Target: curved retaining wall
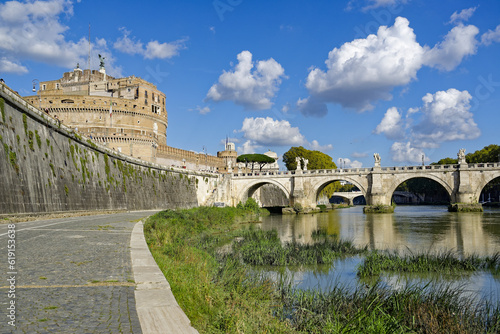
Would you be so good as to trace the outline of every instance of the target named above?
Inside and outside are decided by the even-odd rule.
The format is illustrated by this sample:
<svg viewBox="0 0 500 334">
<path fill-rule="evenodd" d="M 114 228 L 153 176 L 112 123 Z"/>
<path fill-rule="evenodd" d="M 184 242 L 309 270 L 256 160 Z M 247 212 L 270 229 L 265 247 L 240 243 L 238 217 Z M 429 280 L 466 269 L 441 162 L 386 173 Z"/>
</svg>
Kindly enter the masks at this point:
<svg viewBox="0 0 500 334">
<path fill-rule="evenodd" d="M 197 206 L 209 197 L 218 178 L 214 175 L 176 169 L 149 163 L 120 154 L 81 137 L 72 130 L 34 108 L 4 85 L 0 83 L 0 215 L 73 211 L 163 209 L 174 208 L 184 208 Z"/>
</svg>

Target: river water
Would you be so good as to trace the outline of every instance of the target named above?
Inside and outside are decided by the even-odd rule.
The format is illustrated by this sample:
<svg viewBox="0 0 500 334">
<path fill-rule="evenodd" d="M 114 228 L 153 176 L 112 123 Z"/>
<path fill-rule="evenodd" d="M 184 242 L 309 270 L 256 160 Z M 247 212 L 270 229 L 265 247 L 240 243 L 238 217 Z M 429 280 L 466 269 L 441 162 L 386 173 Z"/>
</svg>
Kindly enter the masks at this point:
<svg viewBox="0 0 500 334">
<path fill-rule="evenodd" d="M 262 218 L 261 229 L 266 230 L 276 229 L 282 242 L 313 243 L 312 232 L 322 228 L 329 235 L 336 235 L 342 239 L 351 240 L 357 246 L 368 245 L 369 249 L 388 250 L 397 250 L 401 252 L 455 252 L 457 256 L 475 254 L 485 257 L 500 252 L 500 209 L 485 208 L 484 213 L 449 213 L 446 206 L 397 206 L 394 214 L 363 214 L 361 205 L 351 208 L 334 210 L 329 212 L 309 215 L 273 215 Z M 459 287 L 468 293 L 485 298 L 496 303 L 500 301 L 500 275 L 489 272 L 476 272 L 453 276 L 433 275 L 413 275 L 401 276 L 395 273 L 381 276 L 383 283 L 396 289 L 406 284 L 425 284 L 430 281 L 440 281 Z M 363 259 L 359 257 L 351 257 L 335 261 L 332 266 L 290 267 L 285 270 L 292 275 L 297 287 L 306 289 L 315 288 L 326 290 L 333 285 L 338 283 L 353 287 L 360 283 L 356 275 L 356 267 Z M 271 275 L 278 274 L 273 268 L 266 268 Z"/>
</svg>

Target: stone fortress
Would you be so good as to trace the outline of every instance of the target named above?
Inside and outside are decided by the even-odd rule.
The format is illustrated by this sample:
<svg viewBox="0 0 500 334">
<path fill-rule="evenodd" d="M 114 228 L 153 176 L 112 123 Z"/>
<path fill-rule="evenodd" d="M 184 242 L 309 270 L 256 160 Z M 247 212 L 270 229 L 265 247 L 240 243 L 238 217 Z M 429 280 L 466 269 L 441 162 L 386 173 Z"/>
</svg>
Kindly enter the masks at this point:
<svg viewBox="0 0 500 334">
<path fill-rule="evenodd" d="M 238 172 L 238 166 L 236 162 L 237 154 L 234 143 L 226 142 L 224 151 L 218 152 L 216 156 L 175 148 L 167 145 L 168 113 L 166 107 L 166 95 L 154 85 L 138 77 L 132 76 L 121 78 L 115 78 L 106 74 L 104 58 L 100 58 L 100 70 L 81 69 L 78 64 L 73 71 L 64 73 L 61 79 L 39 82 L 38 92 L 34 81 L 33 89 L 37 95 L 23 97 L 32 105 L 88 138 L 111 149 L 136 158 L 161 165 L 211 172 Z"/>
</svg>

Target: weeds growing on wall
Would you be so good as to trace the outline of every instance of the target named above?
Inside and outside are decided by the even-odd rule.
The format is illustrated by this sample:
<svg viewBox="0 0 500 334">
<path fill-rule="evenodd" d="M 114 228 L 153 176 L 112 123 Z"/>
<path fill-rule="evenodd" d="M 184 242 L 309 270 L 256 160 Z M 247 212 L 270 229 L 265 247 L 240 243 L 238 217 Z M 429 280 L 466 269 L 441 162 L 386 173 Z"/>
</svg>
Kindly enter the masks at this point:
<svg viewBox="0 0 500 334">
<path fill-rule="evenodd" d="M 0 98 L 0 111 L 2 115 L 2 120 L 4 124 L 6 122 L 5 109 L 5 102 L 3 98 Z"/>
</svg>

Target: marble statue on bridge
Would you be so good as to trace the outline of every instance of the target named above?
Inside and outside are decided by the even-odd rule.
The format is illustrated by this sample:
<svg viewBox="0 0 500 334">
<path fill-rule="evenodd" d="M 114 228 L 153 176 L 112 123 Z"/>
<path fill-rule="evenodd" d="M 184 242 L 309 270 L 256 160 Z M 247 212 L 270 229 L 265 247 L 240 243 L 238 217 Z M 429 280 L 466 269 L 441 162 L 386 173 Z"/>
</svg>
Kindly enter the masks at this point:
<svg viewBox="0 0 500 334">
<path fill-rule="evenodd" d="M 301 162 L 302 158 L 300 157 L 296 157 L 295 160 L 297 164 L 296 170 L 299 171 L 301 170 Z"/>
<path fill-rule="evenodd" d="M 381 159 L 379 153 L 374 153 L 375 165 L 373 166 L 378 167 L 382 166 L 380 165 Z"/>
<path fill-rule="evenodd" d="M 463 149 L 460 149 L 457 155 L 458 159 L 458 164 L 466 164 L 465 151 L 465 149 L 461 148 Z"/>
</svg>

